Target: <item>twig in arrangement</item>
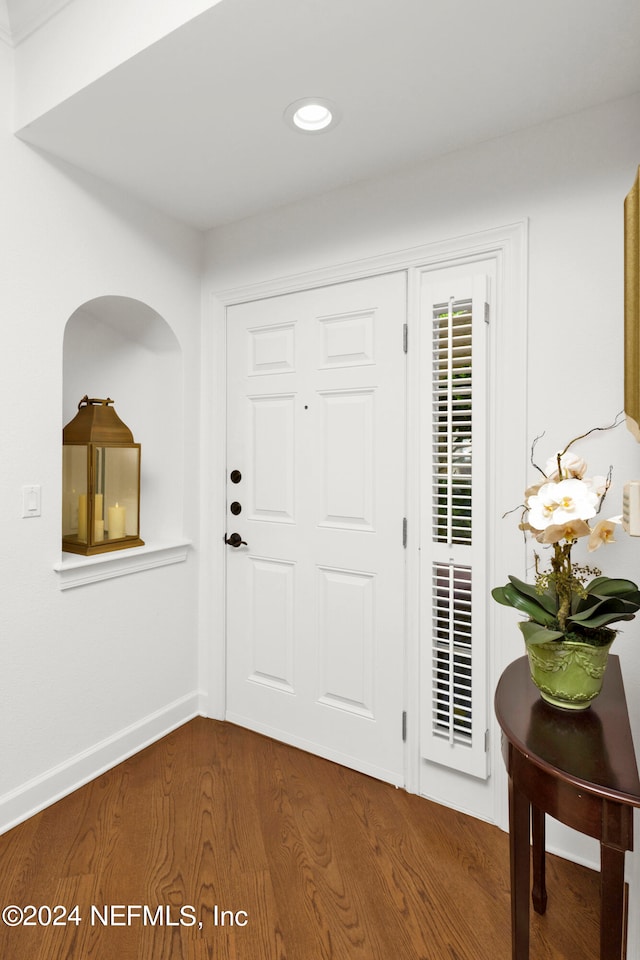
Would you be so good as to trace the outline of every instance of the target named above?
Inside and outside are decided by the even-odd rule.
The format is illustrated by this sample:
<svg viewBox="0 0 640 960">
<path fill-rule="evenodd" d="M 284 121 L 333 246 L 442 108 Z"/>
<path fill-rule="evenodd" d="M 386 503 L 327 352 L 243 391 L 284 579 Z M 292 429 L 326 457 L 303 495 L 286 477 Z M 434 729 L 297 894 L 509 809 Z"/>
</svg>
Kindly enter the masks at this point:
<svg viewBox="0 0 640 960">
<path fill-rule="evenodd" d="M 620 411 L 616 416 L 614 422 L 604 427 L 593 427 L 585 433 L 573 438 L 557 456 L 562 457 L 570 448 L 574 443 L 589 436 L 591 434 L 595 432 L 605 432 L 615 428 L 623 422 L 620 418 L 625 416 L 624 411 Z"/>
<path fill-rule="evenodd" d="M 530 461 L 532 466 L 541 473 L 543 477 L 547 477 L 546 476 L 545 472 L 535 463 L 533 459 L 535 448 L 539 440 L 545 436 L 545 431 L 543 433 L 534 438 L 531 446 Z"/>
<path fill-rule="evenodd" d="M 605 483 L 605 488 L 600 500 L 597 511 L 597 515 L 601 512 L 602 506 L 612 482 L 613 469 L 613 465 L 610 465 L 608 471 Z"/>
</svg>

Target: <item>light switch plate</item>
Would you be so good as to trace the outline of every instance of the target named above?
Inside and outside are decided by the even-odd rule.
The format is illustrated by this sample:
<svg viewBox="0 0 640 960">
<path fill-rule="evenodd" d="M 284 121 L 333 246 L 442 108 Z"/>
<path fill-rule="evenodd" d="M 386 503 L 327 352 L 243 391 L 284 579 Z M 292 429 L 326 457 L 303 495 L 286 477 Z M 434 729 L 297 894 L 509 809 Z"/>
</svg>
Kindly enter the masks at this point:
<svg viewBox="0 0 640 960">
<path fill-rule="evenodd" d="M 26 485 L 22 487 L 23 501 L 23 507 L 22 518 L 37 517 L 41 515 L 41 489 L 40 485 Z"/>
</svg>

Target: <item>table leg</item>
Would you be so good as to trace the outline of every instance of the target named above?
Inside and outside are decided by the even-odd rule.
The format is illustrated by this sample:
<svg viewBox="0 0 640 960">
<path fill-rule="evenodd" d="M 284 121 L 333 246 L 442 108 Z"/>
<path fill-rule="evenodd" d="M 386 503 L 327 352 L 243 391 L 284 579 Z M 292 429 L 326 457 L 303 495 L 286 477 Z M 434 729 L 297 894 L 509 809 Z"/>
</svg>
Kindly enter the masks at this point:
<svg viewBox="0 0 640 960">
<path fill-rule="evenodd" d="M 545 866 L 545 813 L 532 804 L 531 810 L 532 818 L 533 871 L 533 880 L 532 899 L 534 908 L 538 914 L 545 914 L 547 902 Z"/>
<path fill-rule="evenodd" d="M 512 960 L 529 960 L 529 905 L 530 883 L 530 802 L 510 776 L 509 781 L 510 868 L 511 887 Z"/>
<path fill-rule="evenodd" d="M 624 960 L 625 895 L 624 884 L 624 850 L 601 843 L 601 867 L 600 890 L 601 906 L 600 929 L 600 960 Z"/>
</svg>

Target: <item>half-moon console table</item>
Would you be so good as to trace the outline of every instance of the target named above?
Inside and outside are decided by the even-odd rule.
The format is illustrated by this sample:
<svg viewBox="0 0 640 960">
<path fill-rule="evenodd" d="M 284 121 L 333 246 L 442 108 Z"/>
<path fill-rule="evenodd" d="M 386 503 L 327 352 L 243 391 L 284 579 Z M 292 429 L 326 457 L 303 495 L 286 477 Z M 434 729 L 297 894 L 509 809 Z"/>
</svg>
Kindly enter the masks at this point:
<svg viewBox="0 0 640 960">
<path fill-rule="evenodd" d="M 532 898 L 535 911 L 545 913 L 547 898 L 545 882 L 545 813 L 600 842 L 601 853 L 600 914 L 600 960 L 620 960 L 625 956 L 626 903 L 624 879 L 624 853 L 633 848 L 633 807 L 640 807 L 640 784 L 618 656 L 610 655 L 601 695 L 584 711 L 563 710 L 545 703 L 530 678 L 527 656 L 516 660 L 505 669 L 495 692 L 495 712 L 502 731 L 502 750 L 509 778 L 509 812 L 512 942 L 512 960 L 529 960 L 530 836 L 533 850 L 533 881 Z"/>
</svg>

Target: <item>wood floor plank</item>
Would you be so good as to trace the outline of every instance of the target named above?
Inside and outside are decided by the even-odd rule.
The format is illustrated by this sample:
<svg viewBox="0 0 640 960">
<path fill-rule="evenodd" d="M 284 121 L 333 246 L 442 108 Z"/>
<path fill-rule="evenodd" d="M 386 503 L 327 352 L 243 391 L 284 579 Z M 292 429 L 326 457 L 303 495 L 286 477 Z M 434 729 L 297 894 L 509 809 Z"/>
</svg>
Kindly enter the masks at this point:
<svg viewBox="0 0 640 960">
<path fill-rule="evenodd" d="M 322 759 L 232 725 L 198 718 L 0 838 L 0 904 L 78 906 L 79 924 L 10 927 L 0 922 L 0 957 L 15 960 L 391 960 L 511 960 L 508 838 L 501 830 Z M 597 960 L 599 874 L 549 855 L 547 873 L 549 905 L 545 916 L 531 915 L 531 960 Z"/>
</svg>

